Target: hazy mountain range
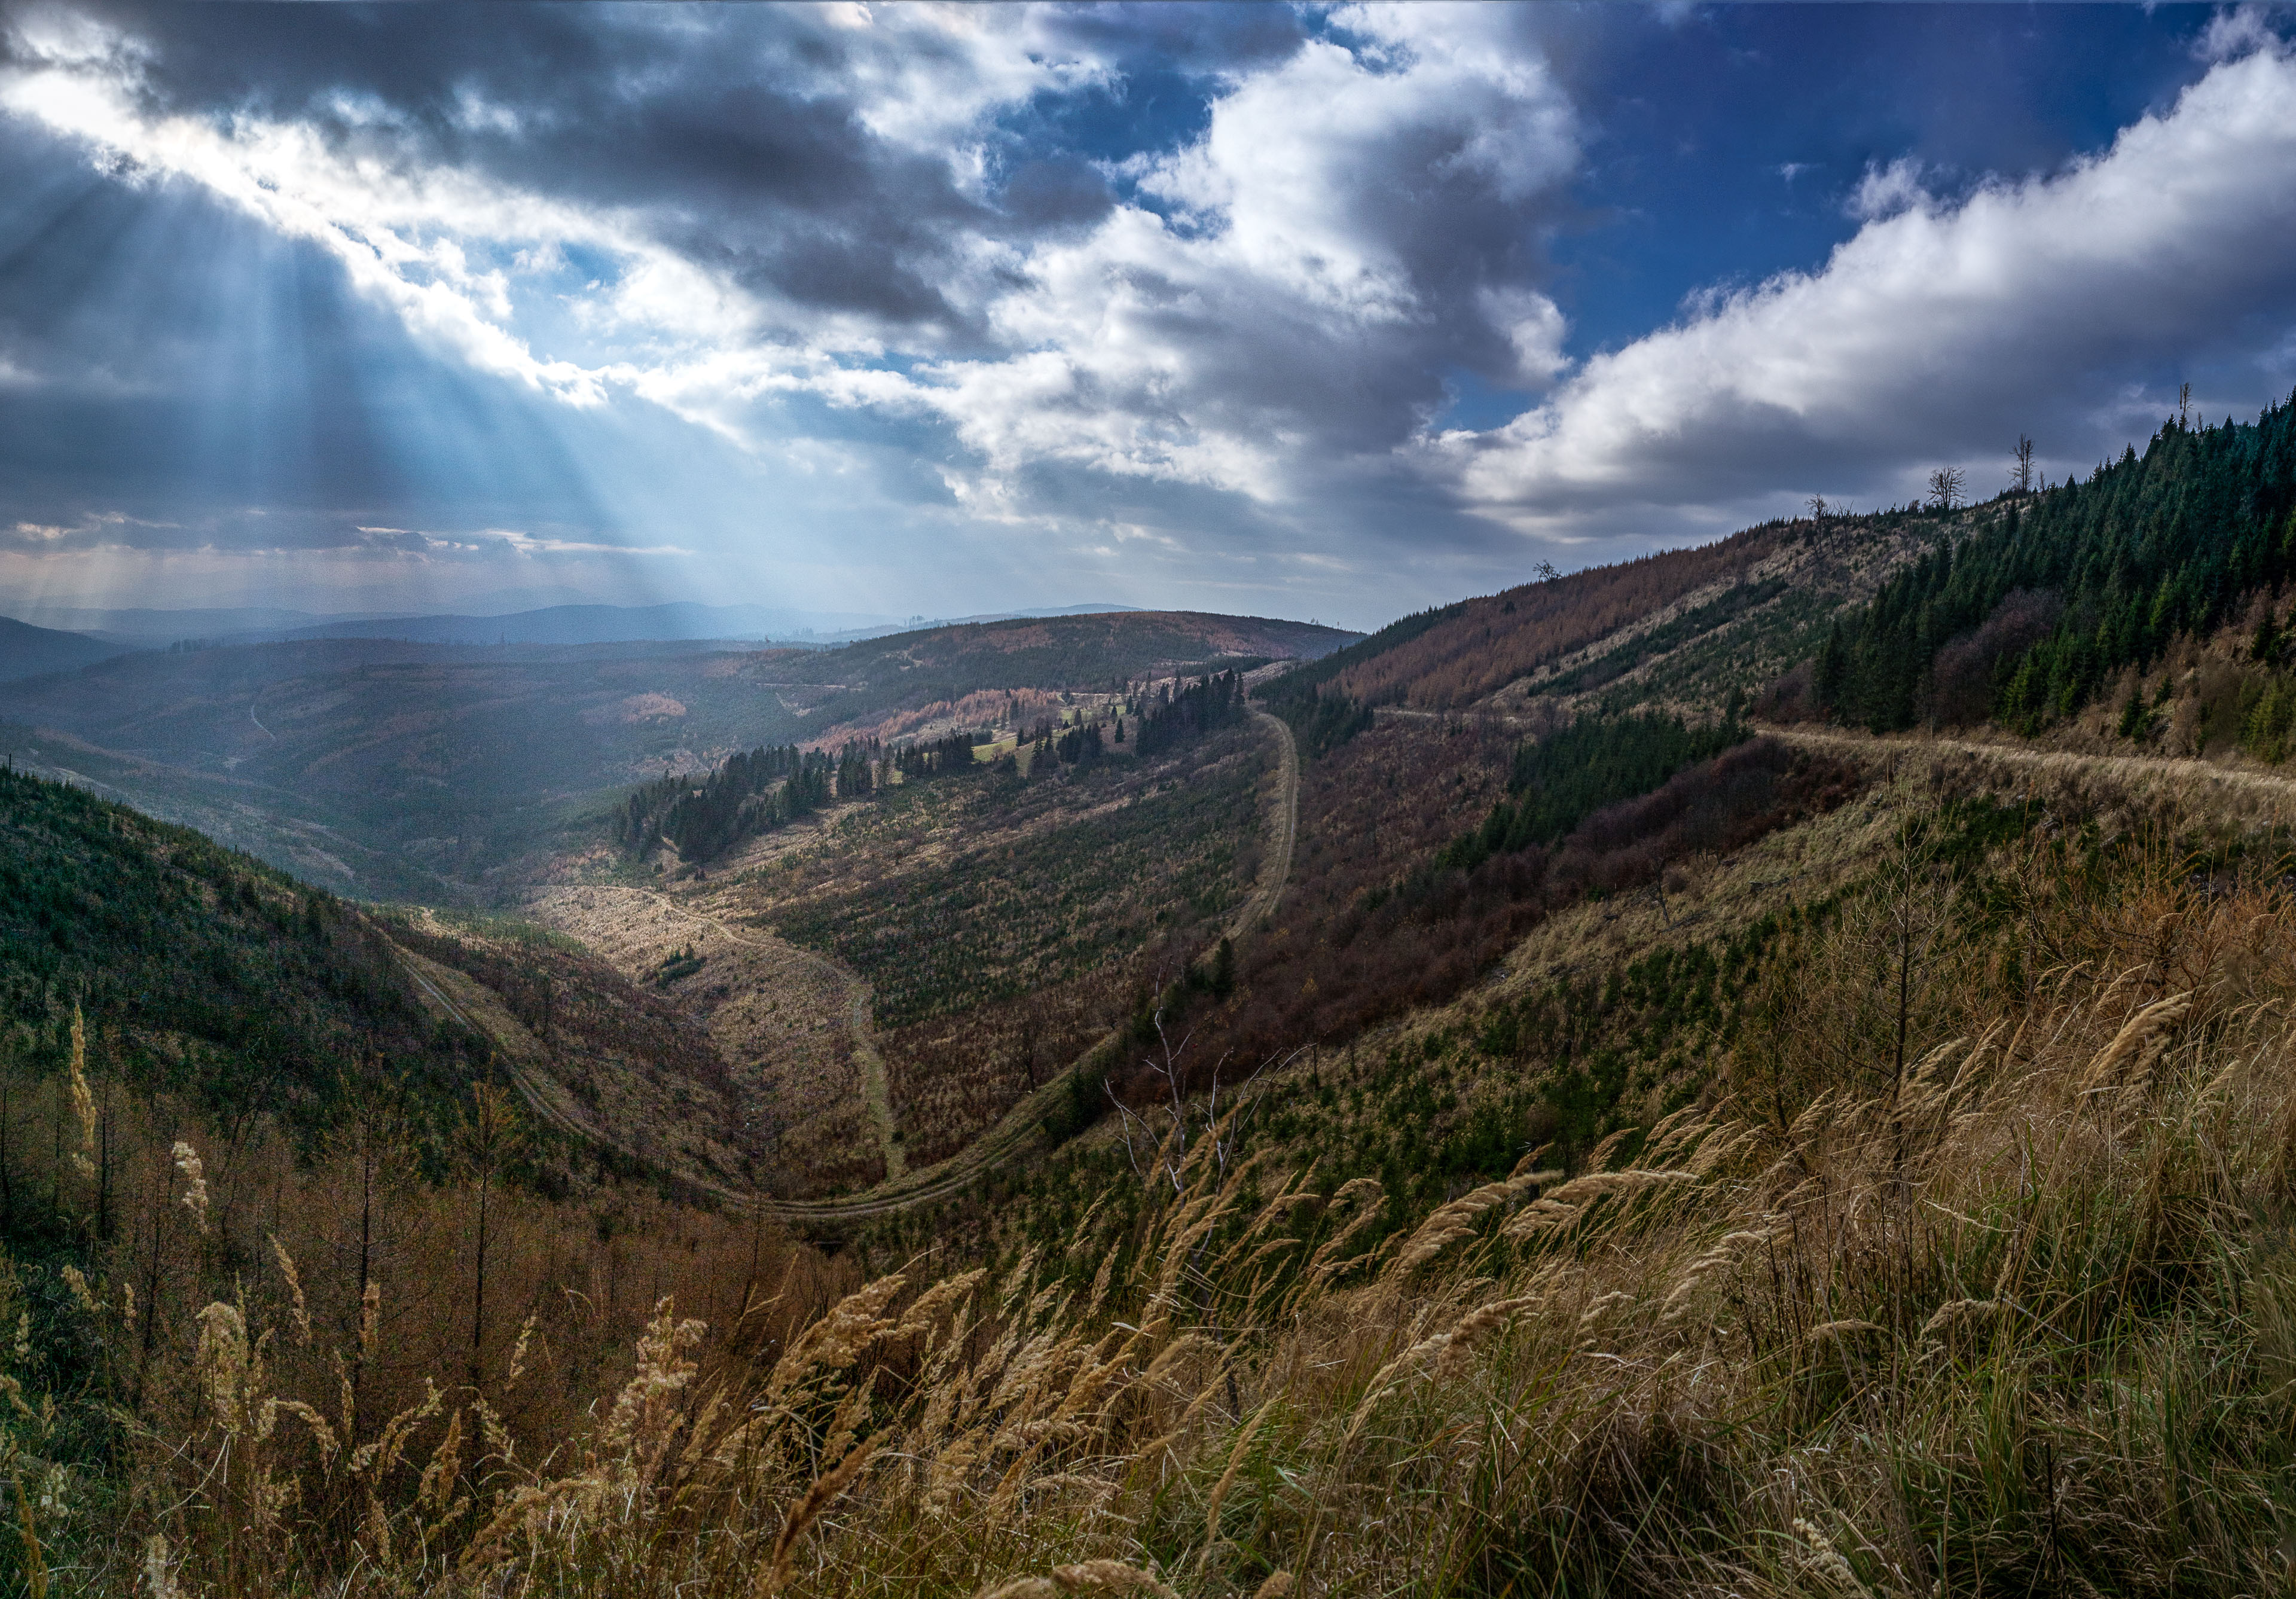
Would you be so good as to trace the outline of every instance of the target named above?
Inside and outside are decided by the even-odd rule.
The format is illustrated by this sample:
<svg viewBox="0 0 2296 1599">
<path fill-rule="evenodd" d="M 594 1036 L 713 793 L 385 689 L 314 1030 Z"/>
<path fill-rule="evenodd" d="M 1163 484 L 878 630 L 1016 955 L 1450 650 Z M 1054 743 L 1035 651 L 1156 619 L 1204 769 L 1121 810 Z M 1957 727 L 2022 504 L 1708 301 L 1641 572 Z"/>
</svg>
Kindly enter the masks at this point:
<svg viewBox="0 0 2296 1599">
<path fill-rule="evenodd" d="M 810 611 L 749 604 L 712 606 L 689 601 L 650 605 L 565 604 L 502 613 L 422 614 L 355 612 L 317 614 L 280 608 L 133 609 L 25 608 L 22 619 L 0 615 L 0 683 L 69 670 L 121 654 L 191 642 L 205 645 L 365 638 L 455 644 L 583 644 L 646 641 L 719 640 L 827 645 L 882 636 L 921 627 L 1029 618 L 1111 613 L 1137 609 L 1100 603 L 960 617 L 892 619 L 866 613 Z"/>
</svg>

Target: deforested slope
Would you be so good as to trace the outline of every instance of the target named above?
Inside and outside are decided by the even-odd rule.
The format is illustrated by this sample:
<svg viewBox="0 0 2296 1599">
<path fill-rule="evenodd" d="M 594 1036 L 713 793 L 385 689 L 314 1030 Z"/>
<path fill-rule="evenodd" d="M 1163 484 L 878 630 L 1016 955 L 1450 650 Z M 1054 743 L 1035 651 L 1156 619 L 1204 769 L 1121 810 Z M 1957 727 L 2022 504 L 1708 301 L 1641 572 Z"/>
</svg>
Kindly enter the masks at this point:
<svg viewBox="0 0 2296 1599">
<path fill-rule="evenodd" d="M 1528 730 L 1587 710 L 1614 714 L 1643 706 L 1717 714 L 1733 691 L 1750 695 L 1817 651 L 1839 616 L 1871 598 L 1886 579 L 1953 536 L 1956 519 L 1910 508 L 1764 523 L 1711 544 L 1541 579 L 1406 617 L 1349 646 L 1277 676 L 1260 691 L 1269 708 L 1290 721 L 1311 754 L 1336 746 L 1382 713 L 1431 715 L 1467 712 L 1505 717 Z"/>
<path fill-rule="evenodd" d="M 1470 704 L 1507 684 L 1661 611 L 1686 594 L 1750 570 L 1776 549 L 1792 525 L 1774 524 L 1737 534 L 1716 543 L 1591 569 L 1457 603 L 1433 626 L 1335 675 L 1337 691 L 1369 703 L 1439 709 Z"/>
</svg>

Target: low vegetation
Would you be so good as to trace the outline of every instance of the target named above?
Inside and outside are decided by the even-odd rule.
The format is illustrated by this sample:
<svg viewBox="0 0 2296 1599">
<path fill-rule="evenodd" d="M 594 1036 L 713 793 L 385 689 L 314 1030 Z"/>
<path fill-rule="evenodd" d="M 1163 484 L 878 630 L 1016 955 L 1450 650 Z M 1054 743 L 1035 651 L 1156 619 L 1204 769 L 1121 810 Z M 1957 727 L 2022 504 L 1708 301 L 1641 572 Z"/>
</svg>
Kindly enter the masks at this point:
<svg viewBox="0 0 2296 1599">
<path fill-rule="evenodd" d="M 1766 525 L 1728 542 L 1443 607 L 1264 685 L 1307 757 L 1284 893 L 1242 915 L 1272 783 L 1239 671 L 1012 692 L 951 678 L 925 636 L 875 647 L 917 698 L 894 741 L 859 723 L 626 794 L 619 857 L 572 866 L 537 909 L 589 916 L 603 954 L 508 922 L 357 910 L 87 797 L 10 779 L 1 892 L 12 1028 L 0 1065 L 0 1459 L 20 1488 L 0 1568 L 26 1591 L 529 1595 L 2262 1595 L 2296 1583 L 2296 786 L 2266 771 L 2296 743 L 2283 573 L 2284 409 L 2250 429 L 2173 429 L 2089 482 L 1995 502 Z M 795 1239 L 743 1210 L 786 1157 L 861 1183 L 952 1153 L 1103 1038 L 963 1191 Z M 2055 749 L 1748 725 L 1739 690 L 1762 716 L 1903 729 L 2005 717 Z M 761 1041 L 849 1029 L 851 1052 L 819 1054 L 802 1134 L 767 1124 L 800 1090 Z M 718 1124 L 668 1182 L 623 1133 Z"/>
<path fill-rule="evenodd" d="M 9 1287 L 37 1330 L 10 1366 L 27 1399 L 10 1431 L 25 1533 L 2 1557 L 83 1588 L 356 1593 L 1341 1592 L 2257 1594 L 2284 1587 L 2296 1331 L 2284 1234 L 2296 1179 L 2284 1007 L 2296 995 L 2296 920 L 2275 843 L 2122 805 L 2077 828 L 2048 824 L 2070 793 L 1939 799 L 1901 781 L 1855 870 L 1792 919 L 1614 972 L 1591 1013 L 1554 991 L 1381 1064 L 1388 1086 L 1298 1062 L 1286 1094 L 1409 1102 L 1399 1131 L 1505 1060 L 1542 1095 L 1435 1190 L 1402 1201 L 1322 1121 L 1283 1132 L 1261 1091 L 1103 1140 L 1095 1178 L 1032 1212 L 1041 1234 L 944 1273 L 922 1258 L 870 1279 L 738 1225 L 649 1216 L 611 1322 L 650 1321 L 616 1360 L 591 1295 L 536 1292 L 537 1261 L 604 1272 L 595 1227 L 547 1248 L 515 1189 L 492 1186 L 482 1104 L 455 1178 L 390 1217 L 405 1250 L 428 1249 L 430 1291 L 357 1287 L 357 1144 L 291 1173 L 211 1129 L 152 1137 L 107 1246 L 69 1160 L 52 1179 L 53 1255 L 19 1254 Z M 1593 1056 L 1664 1015 L 1687 1096 L 1592 1137 L 1551 1085 L 1605 1078 Z M 157 1308 L 120 1308 L 157 1224 L 170 1263 Z M 480 1249 L 504 1270 L 472 1351 L 468 1315 Z M 1409 1176 L 1443 1161 L 1402 1148 L 1379 1157 Z M 1574 1019 L 1551 1043 L 1538 1006 L 1559 1002 Z M 368 1317 L 406 1316 L 422 1337 L 368 1332 Z"/>
<path fill-rule="evenodd" d="M 1734 734 L 1693 734 L 1671 723 L 1606 723 L 1578 737 L 1609 741 L 1616 762 L 1587 766 L 1600 780 L 1558 782 L 1549 812 L 1540 789 L 1519 802 L 1505 797 L 1517 752 L 1494 732 L 1399 720 L 1383 725 L 1310 769 L 1303 785 L 1300 851 L 1276 927 L 1240 952 L 1235 996 L 1216 1006 L 1175 1005 L 1172 1027 L 1197 1029 L 1192 1074 L 1223 1058 L 1247 1069 L 1306 1045 L 1336 1043 L 1417 1005 L 1440 1004 L 1492 972 L 1516 941 L 1563 906 L 1647 886 L 1686 857 L 1739 848 L 1774 829 L 1841 803 L 1862 781 L 1846 767 L 1765 740 L 1736 742 Z M 1725 741 L 1735 747 L 1667 775 L 1671 763 Z M 1136 1102 L 1154 1095 L 1154 1083 L 1136 1072 L 1119 1090 Z M 1523 768 L 1534 783 L 1540 769 L 1535 746 Z M 1482 811 L 1484 826 L 1461 832 L 1461 820 Z M 1516 844 L 1515 829 L 1527 812 L 1534 830 Z"/>
<path fill-rule="evenodd" d="M 914 1160 L 931 1160 L 955 1152 L 1046 1076 L 1070 1062 L 1159 981 L 1158 969 L 1206 944 L 1251 882 L 1262 751 L 1248 734 L 1234 734 L 1161 775 L 1111 771 L 1030 825 L 998 829 L 973 845 L 865 886 L 786 899 L 755 914 L 783 938 L 832 955 L 871 984 L 897 1119 Z M 996 815 L 1017 801 L 985 792 L 980 801 Z M 977 780 L 992 787 L 1022 783 L 1010 774 Z"/>
</svg>

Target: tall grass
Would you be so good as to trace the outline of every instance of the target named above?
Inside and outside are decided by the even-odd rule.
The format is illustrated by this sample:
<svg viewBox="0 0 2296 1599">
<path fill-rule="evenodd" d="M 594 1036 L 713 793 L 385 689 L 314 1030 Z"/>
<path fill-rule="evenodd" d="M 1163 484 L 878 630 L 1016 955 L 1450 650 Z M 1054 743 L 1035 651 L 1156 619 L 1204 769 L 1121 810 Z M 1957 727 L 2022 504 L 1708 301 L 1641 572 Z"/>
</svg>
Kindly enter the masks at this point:
<svg viewBox="0 0 2296 1599">
<path fill-rule="evenodd" d="M 2011 944 L 2036 957 L 2005 979 L 1955 978 L 1993 1000 L 1933 1011 L 1964 1030 L 1782 1095 L 1775 1039 L 1723 1065 L 1730 1093 L 1603 1146 L 1574 1174 L 1525 1163 L 1399 1231 L 1382 1233 L 1376 1181 L 1337 1187 L 1199 1137 L 1138 1230 L 1112 1239 L 1088 1216 L 1061 1250 L 936 1280 L 902 1270 L 858 1286 L 816 1316 L 767 1289 L 710 1329 L 663 1297 L 618 1391 L 578 1414 L 511 1418 L 537 1345 L 505 1351 L 476 1389 L 450 1357 L 426 1386 L 360 1423 L 342 1396 L 371 1332 L 308 1310 L 291 1249 L 247 1264 L 244 1291 L 171 1311 L 169 1397 L 124 1414 L 130 1536 L 82 1565 L 90 1588 L 121 1592 L 724 1595 L 1119 1592 L 1771 1595 L 2281 1593 L 2296 1578 L 2296 925 L 2278 887 L 2198 878 L 2169 856 L 2087 887 L 2035 856 Z M 1803 955 L 1811 973 L 1871 954 L 1886 906 Z M 18 1481 L 37 1484 L 36 1420 L 11 1423 Z M 19 1517 L 29 1562 L 44 1514 L 29 1489 Z M 92 1316 L 108 1360 L 123 1334 Z"/>
</svg>

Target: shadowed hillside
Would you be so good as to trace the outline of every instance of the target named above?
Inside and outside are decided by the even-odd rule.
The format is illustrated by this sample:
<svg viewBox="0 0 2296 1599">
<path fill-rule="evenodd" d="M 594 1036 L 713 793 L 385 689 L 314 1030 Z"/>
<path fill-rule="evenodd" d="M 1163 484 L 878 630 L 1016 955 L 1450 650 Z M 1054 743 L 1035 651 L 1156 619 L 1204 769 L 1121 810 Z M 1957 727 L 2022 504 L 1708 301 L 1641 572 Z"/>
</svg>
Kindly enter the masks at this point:
<svg viewBox="0 0 2296 1599">
<path fill-rule="evenodd" d="M 34 626 L 0 616 L 0 682 L 9 682 L 80 668 L 125 652 L 122 647 L 79 634 Z"/>
<path fill-rule="evenodd" d="M 378 1058 L 418 1086 L 423 1098 L 449 1109 L 484 1069 L 482 1041 L 438 1025 L 417 998 L 382 929 L 363 912 L 184 828 L 168 826 L 62 785 L 10 773 L 0 776 L 0 991 L 20 1047 L 58 1051 L 77 1006 L 112 1068 L 154 1088 L 183 1094 L 226 1113 L 260 1107 L 299 1126 L 323 1122 L 345 1075 Z"/>
</svg>

